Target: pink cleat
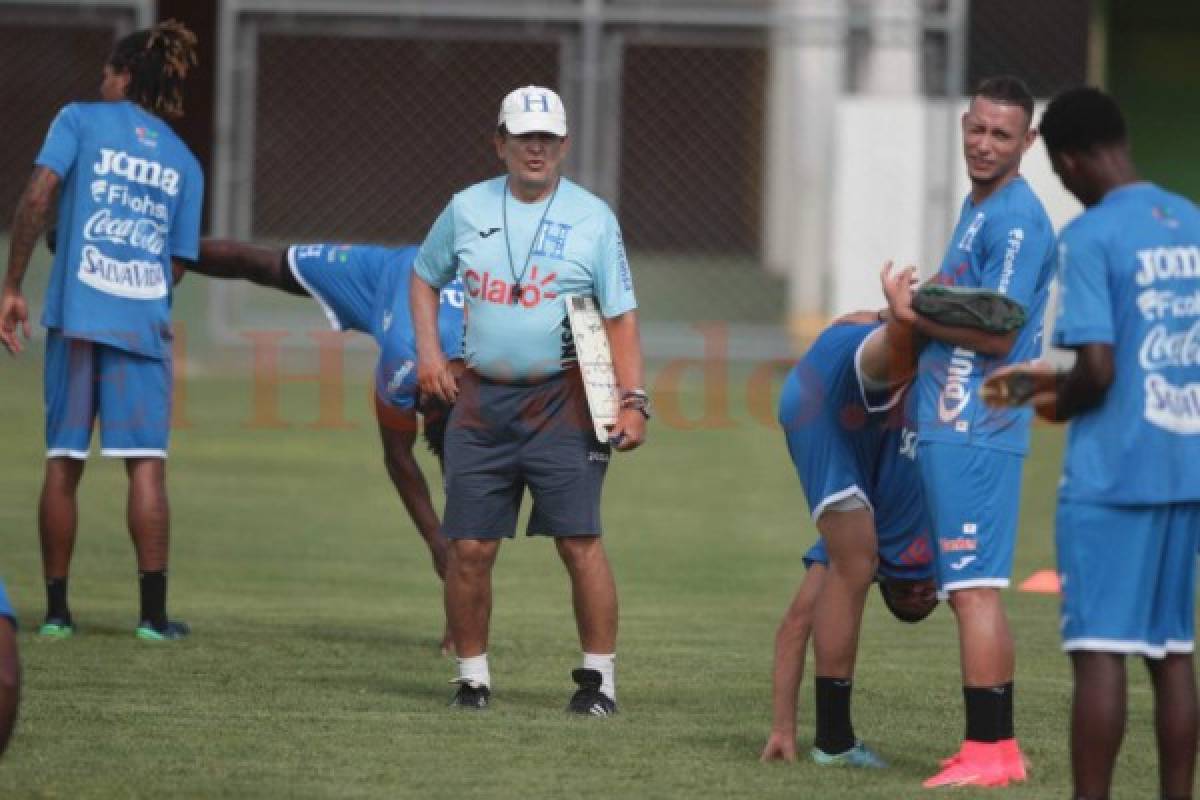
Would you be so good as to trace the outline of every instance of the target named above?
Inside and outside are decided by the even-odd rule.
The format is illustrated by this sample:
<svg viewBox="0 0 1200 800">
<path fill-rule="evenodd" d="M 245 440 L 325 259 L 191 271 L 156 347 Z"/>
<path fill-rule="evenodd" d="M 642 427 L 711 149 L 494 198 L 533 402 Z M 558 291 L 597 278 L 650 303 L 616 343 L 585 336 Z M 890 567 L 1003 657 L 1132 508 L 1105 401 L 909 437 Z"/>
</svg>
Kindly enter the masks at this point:
<svg viewBox="0 0 1200 800">
<path fill-rule="evenodd" d="M 1012 738 L 997 742 L 1003 753 L 1007 764 L 1010 781 L 1024 782 L 1027 778 L 1030 765 L 1028 760 L 1021 751 L 1016 739 Z"/>
<path fill-rule="evenodd" d="M 936 788 L 946 786 L 966 786 L 999 787 L 1007 786 L 1011 779 L 1024 780 L 1024 763 L 1020 762 L 1021 770 L 1019 778 L 1014 772 L 1013 752 L 1020 756 L 1014 740 L 991 743 L 965 740 L 956 755 L 941 761 L 942 771 L 923 782 L 923 788 Z"/>
</svg>

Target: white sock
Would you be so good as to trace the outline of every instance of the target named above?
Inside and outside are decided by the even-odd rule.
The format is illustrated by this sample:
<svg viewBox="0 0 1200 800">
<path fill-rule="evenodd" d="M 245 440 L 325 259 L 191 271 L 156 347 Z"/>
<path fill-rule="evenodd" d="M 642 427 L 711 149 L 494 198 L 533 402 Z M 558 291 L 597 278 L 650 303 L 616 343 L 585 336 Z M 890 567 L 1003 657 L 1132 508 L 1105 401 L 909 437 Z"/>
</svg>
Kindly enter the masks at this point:
<svg viewBox="0 0 1200 800">
<path fill-rule="evenodd" d="M 615 690 L 615 653 L 609 654 L 598 654 L 584 653 L 582 666 L 586 669 L 591 669 L 599 671 L 602 677 L 601 692 L 615 702 L 616 697 Z"/>
<path fill-rule="evenodd" d="M 486 653 L 473 657 L 457 658 L 459 676 L 459 680 L 469 681 L 474 684 L 490 687 L 490 675 L 487 657 Z"/>
</svg>

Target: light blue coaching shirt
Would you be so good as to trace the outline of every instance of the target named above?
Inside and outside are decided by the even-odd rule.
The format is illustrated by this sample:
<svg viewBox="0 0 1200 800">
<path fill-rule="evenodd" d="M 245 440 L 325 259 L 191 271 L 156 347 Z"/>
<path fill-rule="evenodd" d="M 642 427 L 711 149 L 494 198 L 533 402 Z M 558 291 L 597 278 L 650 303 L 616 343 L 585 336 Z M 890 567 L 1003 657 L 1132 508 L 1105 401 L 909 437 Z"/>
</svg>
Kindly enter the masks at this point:
<svg viewBox="0 0 1200 800">
<path fill-rule="evenodd" d="M 921 354 L 914 389 L 917 395 L 919 440 L 986 447 L 1019 454 L 1027 452 L 1032 412 L 1028 409 L 990 409 L 980 401 L 977 390 L 988 374 L 1004 365 L 1028 361 L 1040 355 L 1047 290 L 1054 273 L 1054 229 L 1042 205 L 1026 181 L 1019 176 L 977 205 L 967 196 L 935 282 L 945 285 L 990 289 L 1006 295 L 1023 306 L 1027 321 L 1006 358 L 992 358 L 939 341 L 930 341 Z"/>
<path fill-rule="evenodd" d="M 1200 502 L 1200 212 L 1189 200 L 1145 182 L 1115 189 L 1063 230 L 1059 245 L 1060 306 L 1053 341 L 1064 348 L 1096 343 L 1113 345 L 1115 377 L 1101 405 L 1070 421 L 1060 497 L 1110 505 Z"/>
<path fill-rule="evenodd" d="M 441 289 L 458 275 L 466 295 L 466 323 L 463 353 L 467 366 L 494 380 L 524 380 L 557 374 L 575 362 L 575 355 L 563 294 L 594 296 L 604 317 L 611 318 L 636 308 L 632 279 L 617 220 L 605 202 L 563 177 L 554 196 L 537 203 L 522 203 L 506 191 L 506 177 L 499 176 L 457 193 L 435 222 L 417 256 L 413 269 L 428 284 Z"/>
<path fill-rule="evenodd" d="M 64 336 L 92 340 L 157 359 L 169 354 L 172 285 L 171 258 L 197 259 L 204 184 L 199 162 L 165 122 L 132 102 L 69 103 L 55 118 L 35 163 L 53 170 L 63 181 L 58 211 L 58 241 L 41 323 L 48 328 L 61 330 Z"/>
</svg>

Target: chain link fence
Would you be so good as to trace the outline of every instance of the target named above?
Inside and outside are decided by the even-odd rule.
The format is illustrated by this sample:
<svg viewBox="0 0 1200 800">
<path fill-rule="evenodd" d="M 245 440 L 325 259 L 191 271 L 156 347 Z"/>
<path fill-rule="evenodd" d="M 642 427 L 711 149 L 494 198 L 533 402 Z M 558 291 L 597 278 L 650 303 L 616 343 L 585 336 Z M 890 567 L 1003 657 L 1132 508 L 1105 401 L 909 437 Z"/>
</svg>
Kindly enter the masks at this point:
<svg viewBox="0 0 1200 800">
<path fill-rule="evenodd" d="M 769 357 L 793 352 L 796 318 L 818 323 L 839 310 L 840 284 L 860 282 L 838 258 L 861 232 L 837 216 L 869 193 L 908 198 L 925 212 L 877 214 L 880 239 L 897 242 L 887 224 L 917 226 L 915 257 L 934 261 L 959 201 L 956 102 L 983 75 L 1013 71 L 1043 97 L 1088 76 L 1089 1 L 974 0 L 361 0 L 353 1 L 219 0 L 215 161 L 208 182 L 212 234 L 281 245 L 301 241 L 419 243 L 452 192 L 501 171 L 490 142 L 499 100 L 515 86 L 536 83 L 558 88 L 567 106 L 574 142 L 565 172 L 609 201 L 623 224 L 652 356 L 697 352 L 697 322 L 720 321 L 740 330 L 744 356 Z M 101 65 L 116 36 L 150 20 L 154 1 L 0 2 L 0 108 L 13 120 L 0 165 L 0 227 L 6 227 L 53 111 L 69 100 L 95 98 Z M 210 281 L 203 315 L 215 341 L 239 342 L 241 329 L 266 326 L 312 330 L 312 309 L 252 287 Z M 847 172 L 904 127 L 887 122 L 867 136 L 844 127 L 860 118 L 844 108 L 855 103 L 899 103 L 918 108 L 910 170 L 878 170 L 864 186 L 844 187 Z"/>
<path fill-rule="evenodd" d="M 145 16 L 144 3 L 94 5 L 87 3 L 0 3 L 0 89 L 0 119 L 5 120 L 5 146 L 0 149 L 0 230 L 7 230 L 20 195 L 32 172 L 33 162 L 56 111 L 73 100 L 97 99 L 102 66 L 118 37 L 133 30 Z"/>
</svg>

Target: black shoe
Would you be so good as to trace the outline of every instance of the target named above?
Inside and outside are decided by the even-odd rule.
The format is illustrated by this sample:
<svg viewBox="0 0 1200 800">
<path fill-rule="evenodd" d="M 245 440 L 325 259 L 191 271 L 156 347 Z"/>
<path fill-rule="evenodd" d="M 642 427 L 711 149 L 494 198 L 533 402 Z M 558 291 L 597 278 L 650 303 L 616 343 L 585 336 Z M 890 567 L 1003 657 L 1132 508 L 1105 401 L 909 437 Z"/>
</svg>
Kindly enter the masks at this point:
<svg viewBox="0 0 1200 800">
<path fill-rule="evenodd" d="M 1006 333 L 1019 329 L 1025 324 L 1026 316 L 1024 308 L 1007 296 L 985 289 L 946 286 L 931 284 L 918 289 L 913 298 L 913 309 L 932 321 L 949 326 L 979 329 L 989 333 Z"/>
<path fill-rule="evenodd" d="M 600 691 L 603 679 L 599 670 L 579 668 L 572 671 L 572 678 L 579 687 L 570 700 L 566 710 L 571 713 L 587 716 L 607 717 L 617 714 L 617 706 L 615 701 Z"/>
<path fill-rule="evenodd" d="M 454 682 L 458 683 L 458 688 L 448 707 L 476 711 L 488 710 L 490 702 L 490 690 L 488 686 L 463 679 L 459 679 Z"/>
</svg>

